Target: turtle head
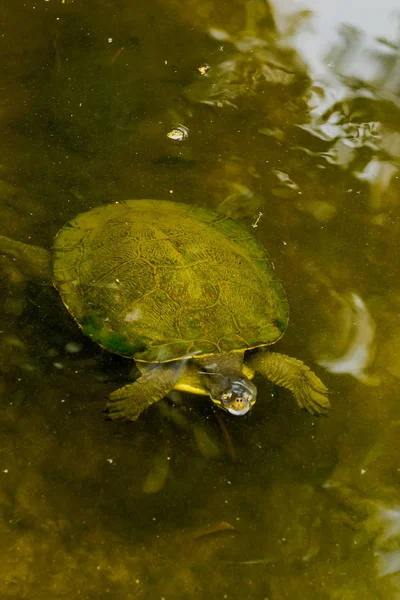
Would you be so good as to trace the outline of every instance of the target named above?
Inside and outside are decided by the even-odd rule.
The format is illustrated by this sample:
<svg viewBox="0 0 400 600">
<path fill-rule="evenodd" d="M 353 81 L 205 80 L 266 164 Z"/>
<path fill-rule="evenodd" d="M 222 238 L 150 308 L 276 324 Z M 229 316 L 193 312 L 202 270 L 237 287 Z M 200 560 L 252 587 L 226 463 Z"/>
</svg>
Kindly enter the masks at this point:
<svg viewBox="0 0 400 600">
<path fill-rule="evenodd" d="M 257 395 L 257 390 L 255 386 L 247 377 L 243 376 L 232 375 L 226 376 L 221 375 L 212 379 L 212 383 L 209 387 L 210 397 L 215 404 L 224 410 L 236 416 L 241 416 L 247 413 L 255 403 Z"/>
</svg>

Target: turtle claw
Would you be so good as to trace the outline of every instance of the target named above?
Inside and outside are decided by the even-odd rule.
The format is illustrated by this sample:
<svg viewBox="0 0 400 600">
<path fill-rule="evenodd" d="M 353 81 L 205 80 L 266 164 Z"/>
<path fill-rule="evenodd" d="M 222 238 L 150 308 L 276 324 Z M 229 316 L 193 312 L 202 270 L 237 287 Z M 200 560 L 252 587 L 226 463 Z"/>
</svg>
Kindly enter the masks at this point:
<svg viewBox="0 0 400 600">
<path fill-rule="evenodd" d="M 112 420 L 118 420 L 123 419 L 132 421 L 136 421 L 139 417 L 141 413 L 137 409 L 134 404 L 128 401 L 120 401 L 118 402 L 108 402 L 106 406 L 108 414 L 108 417 Z"/>
<path fill-rule="evenodd" d="M 106 407 L 108 417 L 112 420 L 116 420 L 123 419 L 132 421 L 136 421 L 142 412 L 140 405 L 138 407 L 134 397 L 126 397 L 121 400 L 121 390 L 118 390 L 110 395 Z"/>
<path fill-rule="evenodd" d="M 107 405 L 108 415 L 111 420 L 124 419 L 132 421 L 136 421 L 142 413 L 153 404 L 162 399 L 174 386 L 179 374 L 176 368 L 170 367 L 157 367 L 142 376 L 134 382 L 114 391 L 109 395 Z"/>
<path fill-rule="evenodd" d="M 307 369 L 301 373 L 302 377 L 297 383 L 294 393 L 298 405 L 303 409 L 314 415 L 325 415 L 330 407 L 330 403 L 327 396 L 329 392 L 325 385 L 322 382 L 311 370 Z"/>
</svg>

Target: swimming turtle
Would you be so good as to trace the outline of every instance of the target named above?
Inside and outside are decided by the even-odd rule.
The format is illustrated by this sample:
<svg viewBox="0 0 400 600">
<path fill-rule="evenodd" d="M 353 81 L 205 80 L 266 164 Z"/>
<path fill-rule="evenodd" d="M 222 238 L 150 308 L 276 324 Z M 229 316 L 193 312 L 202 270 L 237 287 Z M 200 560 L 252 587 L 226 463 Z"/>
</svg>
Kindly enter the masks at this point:
<svg viewBox="0 0 400 600">
<path fill-rule="evenodd" d="M 228 217 L 201 207 L 174 202 L 145 199 L 119 202 L 95 208 L 79 215 L 62 227 L 55 239 L 52 255 L 42 248 L 25 245 L 0 235 L 0 252 L 18 260 L 26 275 L 51 278 L 65 305 L 84 332 L 108 351 L 134 359 L 142 375 L 137 380 L 111 393 L 107 406 L 112 419 L 124 418 L 135 421 L 145 409 L 176 389 L 209 396 L 216 405 L 235 415 L 244 415 L 256 402 L 257 390 L 251 378 L 257 373 L 292 392 L 299 406 L 314 414 L 324 413 L 329 406 L 326 387 L 314 373 L 299 360 L 269 350 L 269 346 L 281 338 L 287 328 L 289 312 L 283 287 L 275 275 L 273 266 L 264 248 L 246 229 Z"/>
</svg>

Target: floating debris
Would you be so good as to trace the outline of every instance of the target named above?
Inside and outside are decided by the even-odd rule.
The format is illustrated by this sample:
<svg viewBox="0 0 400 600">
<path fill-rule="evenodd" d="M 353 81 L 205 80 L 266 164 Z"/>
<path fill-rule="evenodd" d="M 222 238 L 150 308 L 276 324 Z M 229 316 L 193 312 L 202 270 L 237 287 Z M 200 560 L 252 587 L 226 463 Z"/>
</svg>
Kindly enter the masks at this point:
<svg viewBox="0 0 400 600">
<path fill-rule="evenodd" d="M 81 344 L 71 341 L 66 344 L 64 348 L 66 352 L 73 354 L 75 353 L 79 353 L 82 349 L 82 344 Z"/>
<path fill-rule="evenodd" d="M 253 228 L 256 228 L 258 225 L 260 220 L 263 215 L 264 214 L 260 211 L 255 221 L 252 225 Z"/>
<path fill-rule="evenodd" d="M 211 68 L 209 64 L 205 63 L 204 64 L 198 67 L 197 68 L 196 70 L 203 76 L 207 74 L 210 69 Z"/>
<path fill-rule="evenodd" d="M 223 521 L 212 524 L 209 524 L 196 530 L 193 534 L 193 539 L 197 539 L 223 532 L 231 531 L 232 532 L 238 532 L 238 529 L 226 522 Z"/>
<path fill-rule="evenodd" d="M 111 66 L 115 64 L 119 58 L 123 55 L 125 51 L 125 47 L 120 47 L 113 55 L 109 61 L 108 65 Z M 113 42 L 111 38 L 111 42 L 109 38 L 109 43 Z"/>
<path fill-rule="evenodd" d="M 198 449 L 204 458 L 211 459 L 217 458 L 222 454 L 218 446 L 210 437 L 208 433 L 201 425 L 195 424 L 193 427 L 193 431 Z"/>
<path fill-rule="evenodd" d="M 218 412 L 214 412 L 215 416 L 221 429 L 222 434 L 224 438 L 228 452 L 233 462 L 237 462 L 237 455 L 233 444 L 227 428 L 221 416 Z"/>
<path fill-rule="evenodd" d="M 238 565 L 265 565 L 274 562 L 274 558 L 259 558 L 261 559 L 257 559 L 242 561 L 221 561 L 225 564 Z"/>
<path fill-rule="evenodd" d="M 142 487 L 142 491 L 147 494 L 153 494 L 159 492 L 164 486 L 168 477 L 169 472 L 170 468 L 170 457 L 163 454 L 158 454 L 153 457 L 153 462 L 152 467 L 147 476 L 144 482 Z"/>
</svg>

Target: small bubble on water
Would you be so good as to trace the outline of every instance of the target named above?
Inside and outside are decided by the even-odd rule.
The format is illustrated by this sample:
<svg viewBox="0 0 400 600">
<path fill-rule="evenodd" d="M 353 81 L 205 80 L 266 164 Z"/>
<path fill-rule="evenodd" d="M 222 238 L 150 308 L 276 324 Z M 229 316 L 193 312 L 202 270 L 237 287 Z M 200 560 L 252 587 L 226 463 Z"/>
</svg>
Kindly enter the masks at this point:
<svg viewBox="0 0 400 600">
<path fill-rule="evenodd" d="M 188 138 L 189 132 L 189 130 L 186 126 L 179 124 L 167 133 L 167 137 L 172 140 L 180 142 L 184 141 Z"/>
</svg>

